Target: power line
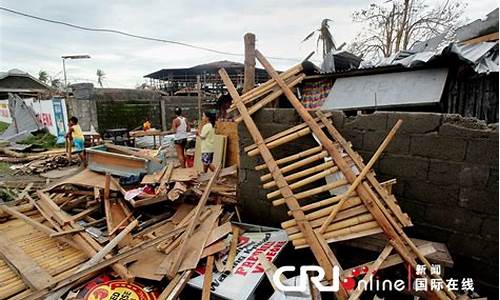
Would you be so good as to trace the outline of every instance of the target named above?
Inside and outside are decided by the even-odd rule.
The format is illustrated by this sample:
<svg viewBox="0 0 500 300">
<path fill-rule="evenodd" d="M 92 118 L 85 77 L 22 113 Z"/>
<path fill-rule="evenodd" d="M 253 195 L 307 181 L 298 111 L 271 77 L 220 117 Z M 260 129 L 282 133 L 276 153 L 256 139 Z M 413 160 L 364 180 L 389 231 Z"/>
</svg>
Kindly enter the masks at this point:
<svg viewBox="0 0 500 300">
<path fill-rule="evenodd" d="M 178 41 L 157 38 L 128 33 L 123 31 L 113 29 L 99 28 L 95 28 L 84 26 L 77 25 L 65 22 L 41 17 L 22 12 L 4 7 L 0 6 L 0 10 L 2 10 L 14 14 L 34 19 L 41 21 L 52 23 L 65 26 L 87 31 L 98 32 L 102 32 L 122 35 L 124 36 L 151 41 L 167 43 L 182 46 L 196 49 L 200 50 L 224 55 L 233 56 L 243 57 L 245 54 L 228 52 L 206 47 L 200 46 Z M 289 58 L 275 57 L 269 57 L 267 58 L 276 60 L 299 61 L 303 61 L 300 59 Z"/>
</svg>

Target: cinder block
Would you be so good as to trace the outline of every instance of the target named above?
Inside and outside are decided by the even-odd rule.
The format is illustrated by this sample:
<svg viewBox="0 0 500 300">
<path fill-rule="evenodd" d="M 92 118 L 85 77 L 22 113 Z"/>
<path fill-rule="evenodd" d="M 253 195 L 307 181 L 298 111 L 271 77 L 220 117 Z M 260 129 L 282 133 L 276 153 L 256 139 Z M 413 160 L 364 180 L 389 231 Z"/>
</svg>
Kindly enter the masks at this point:
<svg viewBox="0 0 500 300">
<path fill-rule="evenodd" d="M 391 175 L 397 178 L 408 178 L 425 180 L 427 178 L 427 174 L 429 166 L 429 160 L 424 158 L 413 157 L 409 156 L 392 154 L 384 154 L 380 161 L 380 172 L 386 174 Z"/>
<path fill-rule="evenodd" d="M 459 192 L 459 185 L 449 185 L 445 186 L 441 185 L 418 180 L 405 180 L 404 193 L 404 197 L 407 199 L 425 203 L 430 206 L 434 207 L 438 210 L 442 210 L 444 207 L 451 206 L 456 206 L 457 204 Z"/>
<path fill-rule="evenodd" d="M 419 135 L 412 135 L 410 139 L 410 153 L 416 155 L 444 160 L 462 161 L 464 159 L 466 150 L 466 143 L 465 139 L 460 138 L 444 137 L 438 136 L 436 132 L 431 134 Z"/>
<path fill-rule="evenodd" d="M 428 206 L 420 202 L 416 202 L 400 197 L 398 197 L 398 202 L 403 212 L 407 213 L 410 217 L 413 223 L 420 223 L 424 222 L 425 218 L 425 214 Z"/>
<path fill-rule="evenodd" d="M 443 123 L 439 129 L 439 136 L 464 137 L 476 138 L 497 139 L 498 141 L 498 132 L 487 127 L 485 129 L 475 128 L 471 128 L 462 126 L 452 123 Z"/>
<path fill-rule="evenodd" d="M 269 108 L 262 108 L 251 116 L 257 127 L 259 127 L 264 124 L 270 124 L 274 123 L 274 113 L 275 109 Z"/>
<path fill-rule="evenodd" d="M 451 235 L 447 244 L 451 252 L 455 255 L 461 255 L 469 257 L 481 257 L 482 259 L 491 263 L 498 263 L 498 243 L 486 240 L 477 235 L 465 235 L 459 232 Z"/>
<path fill-rule="evenodd" d="M 409 235 L 416 238 L 438 242 L 442 242 L 444 243 L 448 241 L 449 237 L 453 232 L 444 228 L 435 226 L 425 223 L 421 223 L 413 220 L 414 226 L 407 229 Z"/>
<path fill-rule="evenodd" d="M 370 151 L 376 151 L 387 135 L 389 133 L 385 131 L 366 131 L 363 137 L 363 149 Z M 405 154 L 409 152 L 410 139 L 409 136 L 397 134 L 393 140 L 390 143 L 385 150 L 385 152 L 400 154 Z"/>
<path fill-rule="evenodd" d="M 459 183 L 461 171 L 463 167 L 462 163 L 432 159 L 430 159 L 430 165 L 428 175 L 428 180 L 436 184 L 443 184 L 447 185 L 451 184 L 455 184 Z"/>
<path fill-rule="evenodd" d="M 425 218 L 427 223 L 431 224 L 451 230 L 466 233 L 479 234 L 481 228 L 482 218 L 477 214 L 471 212 L 464 208 L 450 206 L 445 208 L 427 208 Z"/>
<path fill-rule="evenodd" d="M 347 141 L 352 143 L 352 147 L 355 149 L 363 149 L 363 139 L 364 131 L 351 129 L 348 129 L 344 127 L 342 131 L 341 132 L 342 135 Z"/>
<path fill-rule="evenodd" d="M 332 115 L 330 118 L 330 119 L 335 127 L 338 129 L 342 128 L 346 119 L 346 116 L 344 112 L 340 110 L 330 110 L 326 111 L 323 112 L 327 113 L 331 113 Z"/>
<path fill-rule="evenodd" d="M 362 115 L 355 116 L 345 119 L 344 126 L 347 129 L 370 130 L 385 130 L 387 127 L 387 114 L 389 113 L 383 112 L 376 112 L 372 114 Z"/>
<path fill-rule="evenodd" d="M 441 123 L 442 115 L 437 113 L 406 112 L 390 112 L 386 115 L 388 116 L 387 125 L 388 130 L 392 128 L 400 118 L 403 120 L 402 126 L 400 127 L 399 132 L 404 133 L 420 133 L 422 134 L 437 131 Z"/>
<path fill-rule="evenodd" d="M 474 211 L 479 212 L 483 214 L 493 215 L 498 216 L 498 211 L 499 207 L 498 200 L 498 193 L 492 192 L 482 189 L 481 189 L 463 187 L 460 189 L 458 205 L 461 207 L 466 208 L 470 211 Z"/>
<path fill-rule="evenodd" d="M 481 232 L 480 232 L 482 237 L 488 240 L 494 241 L 498 241 L 499 231 L 499 222 L 498 218 L 493 219 L 492 217 L 491 219 L 487 219 L 483 220 L 483 223 L 481 227 Z"/>
<path fill-rule="evenodd" d="M 490 168 L 489 166 L 473 164 L 463 164 L 459 174 L 459 181 L 461 186 L 467 187 L 471 187 L 473 186 L 478 188 L 487 187 L 490 176 Z"/>
<path fill-rule="evenodd" d="M 474 163 L 492 165 L 498 165 L 498 161 L 499 147 L 498 140 L 486 139 L 469 139 L 468 142 L 466 158 L 466 161 Z"/>
<path fill-rule="evenodd" d="M 273 122 L 275 123 L 284 124 L 295 125 L 299 124 L 303 122 L 302 120 L 296 111 L 292 108 L 278 108 L 280 109 L 275 109 L 273 115 Z"/>
</svg>

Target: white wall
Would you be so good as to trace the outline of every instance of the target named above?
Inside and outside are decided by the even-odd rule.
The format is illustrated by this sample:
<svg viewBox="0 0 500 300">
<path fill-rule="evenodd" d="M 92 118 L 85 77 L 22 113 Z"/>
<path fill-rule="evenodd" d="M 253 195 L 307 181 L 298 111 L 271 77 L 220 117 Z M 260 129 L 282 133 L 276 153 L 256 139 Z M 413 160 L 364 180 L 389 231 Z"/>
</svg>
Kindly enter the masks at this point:
<svg viewBox="0 0 500 300">
<path fill-rule="evenodd" d="M 39 119 L 52 135 L 57 136 L 57 128 L 56 126 L 54 109 L 52 100 L 39 100 L 32 98 L 23 99 L 27 105 L 33 108 Z M 9 112 L 8 107 L 8 100 L 0 100 L 0 121 L 8 123 L 12 123 L 12 119 Z M 61 99 L 63 115 L 64 126 L 64 130 L 67 131 L 68 127 L 68 118 L 65 100 Z"/>
</svg>

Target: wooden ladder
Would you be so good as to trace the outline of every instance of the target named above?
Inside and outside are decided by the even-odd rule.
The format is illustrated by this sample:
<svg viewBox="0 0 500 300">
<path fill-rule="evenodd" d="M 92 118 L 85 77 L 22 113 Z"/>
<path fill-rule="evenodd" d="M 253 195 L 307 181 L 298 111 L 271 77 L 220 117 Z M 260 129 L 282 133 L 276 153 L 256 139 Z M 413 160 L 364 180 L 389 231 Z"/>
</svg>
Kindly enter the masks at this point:
<svg viewBox="0 0 500 300">
<path fill-rule="evenodd" d="M 269 170 L 260 178 L 265 189 L 275 189 L 266 196 L 276 206 L 285 204 L 292 219 L 282 223 L 295 248 L 310 248 L 318 263 L 325 271 L 325 278 L 331 282 L 333 266 L 339 266 L 342 278 L 348 277 L 354 268 L 343 271 L 328 243 L 358 238 L 383 232 L 387 239 L 387 244 L 376 261 L 361 265 L 369 270 L 362 280 L 369 281 L 377 270 L 403 262 L 414 268 L 419 264 L 424 264 L 430 271 L 431 265 L 414 243 L 404 232 L 402 228 L 412 225 L 410 218 L 402 212 L 388 186 L 377 181 L 371 168 L 396 132 L 401 122 L 391 131 L 368 164 L 364 164 L 361 158 L 335 128 L 329 119 L 330 114 L 317 111 L 316 116 L 312 116 L 290 89 L 301 82 L 305 76 L 301 65 L 295 66 L 279 75 L 264 56 L 257 50 L 255 55 L 271 77 L 269 81 L 240 96 L 224 68 L 218 71 L 233 100 L 230 111 L 238 111 L 237 123 L 243 121 L 254 141 L 253 145 L 247 146 L 244 150 L 250 156 L 260 155 L 265 163 L 257 166 L 256 170 Z M 304 122 L 267 138 L 262 136 L 251 116 L 255 112 L 284 94 Z M 276 160 L 270 150 L 311 134 L 319 145 Z M 363 289 L 347 290 L 341 286 L 335 297 L 339 299 L 358 299 Z M 456 295 L 445 287 L 442 291 L 428 291 L 428 298 L 449 299 L 456 299 Z M 302 189 L 325 179 L 328 184 L 302 191 Z M 313 201 L 328 192 L 334 193 L 330 198 Z M 432 275 L 433 278 L 443 280 L 437 275 Z M 393 250 L 398 254 L 390 255 Z"/>
</svg>

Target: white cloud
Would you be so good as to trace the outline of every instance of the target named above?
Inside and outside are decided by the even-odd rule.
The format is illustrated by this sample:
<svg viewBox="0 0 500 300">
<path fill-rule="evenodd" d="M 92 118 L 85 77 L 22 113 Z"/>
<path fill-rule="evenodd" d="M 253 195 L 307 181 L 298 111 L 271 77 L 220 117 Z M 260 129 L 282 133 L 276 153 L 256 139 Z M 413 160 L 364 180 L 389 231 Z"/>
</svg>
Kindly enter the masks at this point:
<svg viewBox="0 0 500 300">
<path fill-rule="evenodd" d="M 148 36 L 176 40 L 235 53 L 243 53 L 243 36 L 245 32 L 254 32 L 257 37 L 257 46 L 265 55 L 301 59 L 316 48 L 315 41 L 300 42 L 306 35 L 318 26 L 323 18 L 333 19 L 333 34 L 337 43 L 350 42 L 361 28 L 360 24 L 353 24 L 351 20 L 352 11 L 368 6 L 368 1 L 354 0 L 318 0 L 312 1 L 294 0 L 268 1 L 264 0 L 248 1 L 205 1 L 185 0 L 163 1 L 65 1 L 61 0 L 27 1 L 3 0 L 2 6 L 49 18 L 91 27 L 111 28 Z M 29 19 L 0 11 L 0 70 L 19 68 L 34 74 L 43 69 L 54 75 L 62 71 L 61 55 L 78 54 L 88 54 L 92 56 L 91 60 L 68 61 L 67 69 L 69 81 L 97 80 L 96 69 L 102 69 L 106 74 L 104 85 L 116 87 L 132 87 L 144 81 L 141 77 L 162 68 L 183 67 L 224 59 L 242 61 L 243 57 L 234 57 L 206 52 L 174 45 L 130 38 L 107 33 L 88 32 Z M 492 0 L 480 1 L 470 1 L 466 14 L 471 20 L 481 17 L 498 5 Z M 280 69 L 288 68 L 293 62 L 272 60 L 273 64 Z"/>
</svg>

